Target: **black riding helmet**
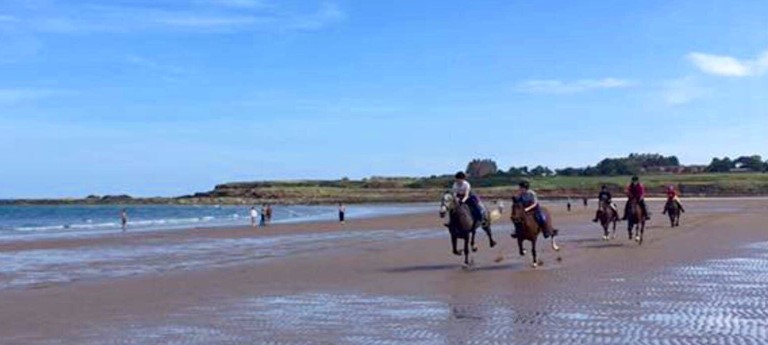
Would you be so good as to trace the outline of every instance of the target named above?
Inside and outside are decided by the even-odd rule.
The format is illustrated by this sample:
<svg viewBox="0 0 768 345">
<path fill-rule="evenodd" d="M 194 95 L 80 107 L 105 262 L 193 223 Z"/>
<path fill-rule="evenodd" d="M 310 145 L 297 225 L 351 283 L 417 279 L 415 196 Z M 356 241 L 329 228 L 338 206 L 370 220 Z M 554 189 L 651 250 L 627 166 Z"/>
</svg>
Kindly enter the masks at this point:
<svg viewBox="0 0 768 345">
<path fill-rule="evenodd" d="M 465 173 L 460 171 L 455 174 L 455 179 L 466 179 L 467 177 Z"/>
<path fill-rule="evenodd" d="M 607 185 L 603 185 L 602 184 L 601 189 L 607 189 Z"/>
<path fill-rule="evenodd" d="M 631 180 L 634 182 L 635 182 L 639 181 L 639 177 L 637 175 L 633 175 Z"/>
<path fill-rule="evenodd" d="M 523 180 L 518 183 L 518 186 L 522 188 L 529 189 L 530 187 L 530 183 L 527 181 Z"/>
</svg>

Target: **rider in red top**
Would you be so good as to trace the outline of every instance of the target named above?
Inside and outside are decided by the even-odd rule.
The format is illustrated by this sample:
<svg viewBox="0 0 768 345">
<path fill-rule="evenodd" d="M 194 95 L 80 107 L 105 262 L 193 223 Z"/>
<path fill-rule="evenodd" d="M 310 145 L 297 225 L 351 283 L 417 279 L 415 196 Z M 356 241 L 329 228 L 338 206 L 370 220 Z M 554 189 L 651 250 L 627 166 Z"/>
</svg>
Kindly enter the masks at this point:
<svg viewBox="0 0 768 345">
<path fill-rule="evenodd" d="M 645 214 L 646 220 L 649 220 L 650 218 L 644 199 L 645 189 L 643 185 L 639 181 L 638 176 L 633 176 L 632 181 L 627 187 L 626 192 L 628 197 L 630 201 L 633 200 L 637 201 L 642 209 L 643 213 Z M 630 202 L 627 202 L 625 209 L 624 216 L 621 220 L 627 220 L 627 216 L 629 212 L 629 208 Z"/>
<path fill-rule="evenodd" d="M 671 202 L 676 202 L 681 212 L 685 212 L 683 208 L 682 204 L 680 200 L 679 195 L 674 186 L 670 185 L 669 185 L 666 190 L 667 198 L 667 204 L 665 204 L 665 206 L 663 214 L 667 212 L 667 205 Z"/>
</svg>

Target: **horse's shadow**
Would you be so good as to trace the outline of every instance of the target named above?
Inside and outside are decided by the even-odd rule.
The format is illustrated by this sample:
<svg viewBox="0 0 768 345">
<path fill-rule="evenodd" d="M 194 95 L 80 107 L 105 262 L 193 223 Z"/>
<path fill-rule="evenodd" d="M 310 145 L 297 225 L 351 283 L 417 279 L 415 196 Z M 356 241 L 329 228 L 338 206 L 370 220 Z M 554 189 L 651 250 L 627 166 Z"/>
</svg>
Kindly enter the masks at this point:
<svg viewBox="0 0 768 345">
<path fill-rule="evenodd" d="M 383 270 L 383 272 L 390 273 L 406 273 L 417 272 L 440 271 L 456 270 L 462 267 L 457 264 L 436 264 L 434 265 L 423 265 L 388 268 Z M 518 269 L 524 266 L 522 263 L 510 263 L 508 264 L 496 264 L 485 266 L 474 266 L 469 269 L 472 271 L 495 271 L 511 269 Z"/>
</svg>

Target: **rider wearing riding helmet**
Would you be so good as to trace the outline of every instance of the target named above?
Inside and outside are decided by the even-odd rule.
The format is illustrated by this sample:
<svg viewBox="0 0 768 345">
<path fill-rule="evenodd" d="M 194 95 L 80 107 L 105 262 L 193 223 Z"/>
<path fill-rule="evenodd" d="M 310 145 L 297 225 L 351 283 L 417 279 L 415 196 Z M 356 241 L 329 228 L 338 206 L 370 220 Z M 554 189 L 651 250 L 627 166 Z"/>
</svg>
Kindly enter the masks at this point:
<svg viewBox="0 0 768 345">
<path fill-rule="evenodd" d="M 451 191 L 460 203 L 466 203 L 470 208 L 474 222 L 482 222 L 484 218 L 483 215 L 483 210 L 480 204 L 479 198 L 471 191 L 471 186 L 467 180 L 467 175 L 463 172 L 457 172 L 455 175 L 455 180 Z"/>
<path fill-rule="evenodd" d="M 645 220 L 650 220 L 650 216 L 647 210 L 646 204 L 644 199 L 645 189 L 642 183 L 639 182 L 639 176 L 633 176 L 631 180 L 632 181 L 627 187 L 626 191 L 629 201 L 634 200 L 638 202 L 642 210 L 645 215 Z M 630 202 L 627 202 L 622 220 L 626 220 L 629 212 L 629 208 Z"/>
<path fill-rule="evenodd" d="M 517 185 L 519 186 L 518 197 L 521 203 L 523 204 L 525 213 L 534 212 L 534 217 L 539 226 L 541 227 L 545 238 L 550 237 L 551 233 L 539 203 L 536 193 L 531 189 L 528 181 L 522 181 Z M 516 238 L 518 234 L 514 233 L 511 237 Z"/>
<path fill-rule="evenodd" d="M 679 195 L 673 185 L 669 185 L 666 190 L 667 198 L 667 202 L 676 202 L 681 212 L 685 212 L 685 211 L 680 200 Z M 667 207 L 665 206 L 663 214 L 666 214 L 667 211 Z"/>
<path fill-rule="evenodd" d="M 593 222 L 597 222 L 600 211 L 603 203 L 606 203 L 612 210 L 618 214 L 617 206 L 612 202 L 612 196 L 608 189 L 606 185 L 602 185 L 598 197 L 598 209 L 596 212 L 595 219 L 594 217 Z"/>
</svg>

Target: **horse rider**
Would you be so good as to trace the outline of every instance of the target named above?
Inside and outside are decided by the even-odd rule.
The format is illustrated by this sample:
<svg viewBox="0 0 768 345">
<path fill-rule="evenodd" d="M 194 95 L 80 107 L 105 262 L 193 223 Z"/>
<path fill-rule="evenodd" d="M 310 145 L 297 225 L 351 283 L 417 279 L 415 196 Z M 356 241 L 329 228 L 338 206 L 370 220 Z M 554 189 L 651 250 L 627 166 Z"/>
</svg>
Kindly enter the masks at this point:
<svg viewBox="0 0 768 345">
<path fill-rule="evenodd" d="M 544 236 L 546 238 L 550 237 L 551 233 L 539 203 L 536 193 L 531 189 L 528 181 L 522 181 L 517 185 L 519 186 L 518 195 L 520 202 L 523 204 L 525 213 L 533 212 L 534 218 L 537 223 L 541 228 Z M 512 238 L 517 238 L 516 232 L 512 234 Z"/>
<path fill-rule="evenodd" d="M 457 172 L 455 175 L 455 180 L 451 191 L 460 203 L 465 203 L 469 206 L 473 219 L 477 223 L 482 223 L 484 220 L 484 212 L 479 199 L 471 190 L 471 186 L 467 179 L 465 172 Z"/>
<path fill-rule="evenodd" d="M 598 197 L 599 202 L 598 203 L 598 209 L 596 212 L 595 219 L 594 217 L 593 222 L 597 222 L 599 214 L 604 203 L 608 205 L 612 210 L 618 214 L 618 210 L 616 205 L 612 201 L 612 194 L 608 190 L 607 185 L 602 185 Z"/>
<path fill-rule="evenodd" d="M 679 195 L 674 186 L 670 185 L 666 188 L 667 202 L 665 206 L 663 214 L 666 214 L 667 210 L 667 206 L 670 202 L 674 202 L 678 204 L 677 205 L 681 212 L 685 212 L 685 211 L 680 200 Z"/>
<path fill-rule="evenodd" d="M 626 191 L 628 197 L 628 201 L 625 207 L 625 211 L 622 220 L 627 220 L 629 209 L 630 201 L 634 200 L 637 201 L 645 215 L 645 220 L 650 220 L 650 216 L 647 210 L 646 204 L 644 199 L 645 189 L 642 183 L 639 182 L 639 177 L 635 175 L 631 179 L 631 183 L 627 186 Z"/>
</svg>

